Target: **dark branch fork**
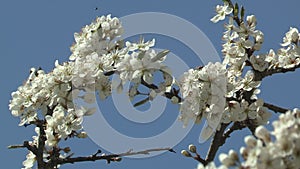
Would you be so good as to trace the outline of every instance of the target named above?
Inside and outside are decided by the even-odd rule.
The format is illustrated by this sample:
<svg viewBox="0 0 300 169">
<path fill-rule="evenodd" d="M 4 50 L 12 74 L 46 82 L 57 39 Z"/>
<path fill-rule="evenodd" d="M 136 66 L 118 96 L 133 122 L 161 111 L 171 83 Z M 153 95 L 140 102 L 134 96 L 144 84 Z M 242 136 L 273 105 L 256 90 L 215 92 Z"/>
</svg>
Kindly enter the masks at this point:
<svg viewBox="0 0 300 169">
<path fill-rule="evenodd" d="M 204 159 L 199 156 L 197 158 L 193 158 L 198 161 L 204 165 L 207 165 L 208 163 L 213 161 L 220 146 L 221 147 L 226 141 L 226 139 L 230 137 L 230 134 L 237 130 L 241 130 L 246 127 L 247 127 L 245 123 L 243 122 L 234 122 L 232 126 L 228 129 L 226 131 L 226 129 L 230 124 L 231 123 L 226 124 L 222 123 L 220 129 L 216 131 L 216 132 L 213 138 L 208 151 L 207 154 L 206 158 Z"/>
</svg>

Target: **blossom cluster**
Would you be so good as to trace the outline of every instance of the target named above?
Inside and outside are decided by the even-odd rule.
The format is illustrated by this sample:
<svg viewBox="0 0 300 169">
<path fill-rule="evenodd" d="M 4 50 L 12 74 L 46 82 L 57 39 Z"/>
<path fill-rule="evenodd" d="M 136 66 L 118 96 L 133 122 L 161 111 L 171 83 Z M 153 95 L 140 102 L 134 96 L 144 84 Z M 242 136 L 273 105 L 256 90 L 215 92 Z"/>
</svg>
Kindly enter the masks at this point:
<svg viewBox="0 0 300 169">
<path fill-rule="evenodd" d="M 182 112 L 181 119 L 183 119 L 186 125 L 189 119 L 196 119 L 196 121 L 200 121 L 203 117 L 208 120 L 200 135 L 200 142 L 206 141 L 218 127 L 222 123 L 227 123 L 249 119 L 255 120 L 259 124 L 266 124 L 270 116 L 270 114 L 263 105 L 264 103 L 262 99 L 258 99 L 256 95 L 260 93 L 259 87 L 260 85 L 260 81 L 255 81 L 255 76 L 254 71 L 258 68 L 262 71 L 266 69 L 268 64 L 259 63 L 260 57 L 252 57 L 253 52 L 260 49 L 264 39 L 261 31 L 255 29 L 256 27 L 256 19 L 254 15 L 247 16 L 247 23 L 242 22 L 238 24 L 234 23 L 234 18 L 230 15 L 234 12 L 232 5 L 225 1 L 223 6 L 218 5 L 216 9 L 217 15 L 210 20 L 216 22 L 223 20 L 228 16 L 229 18 L 229 23 L 224 26 L 226 30 L 222 38 L 224 40 L 223 51 L 224 59 L 222 63 L 215 64 L 215 67 L 208 69 L 211 65 L 210 63 L 199 70 L 194 70 L 192 69 L 185 73 L 183 79 L 180 83 L 183 100 L 180 111 Z M 216 74 L 218 74 L 213 83 L 207 83 L 207 81 L 198 75 L 199 72 L 205 75 L 209 79 Z M 247 61 L 248 62 L 252 63 L 253 70 L 249 70 L 244 74 Z M 219 112 L 217 113 L 207 113 L 209 112 Z M 219 105 L 217 109 L 215 105 Z M 223 88 L 220 90 L 220 85 Z"/>
<path fill-rule="evenodd" d="M 272 50 L 266 54 L 256 54 L 255 52 L 260 50 L 264 40 L 264 35 L 261 31 L 256 29 L 257 23 L 257 18 L 253 15 L 245 16 L 245 21 L 238 18 L 238 8 L 232 5 L 230 1 L 224 1 L 224 5 L 218 5 L 216 8 L 217 15 L 210 20 L 215 23 L 229 17 L 228 22 L 225 26 L 225 31 L 222 38 L 224 42 L 222 51 L 224 58 L 221 66 L 216 66 L 204 75 L 208 76 L 222 72 L 222 76 L 219 76 L 214 86 L 225 86 L 225 88 L 219 91 L 218 88 L 212 88 L 211 84 L 206 81 L 203 77 L 203 73 L 211 64 L 205 66 L 201 70 L 191 69 L 187 72 L 185 72 L 179 84 L 183 99 L 180 107 L 181 115 L 180 119 L 184 122 L 185 127 L 191 118 L 197 122 L 207 118 L 206 124 L 201 133 L 200 140 L 207 140 L 210 135 L 218 128 L 219 124 L 240 121 L 244 121 L 249 119 L 253 121 L 258 125 L 263 124 L 267 124 L 271 114 L 264 105 L 264 101 L 256 96 L 260 93 L 259 87 L 261 83 L 260 79 L 256 77 L 261 72 L 272 71 L 279 68 L 287 69 L 299 66 L 299 57 L 300 51 L 298 47 L 299 39 L 299 31 L 295 28 L 290 28 L 283 39 L 282 48 L 278 50 L 277 54 Z M 218 94 L 218 99 L 224 102 L 220 109 L 216 109 L 217 114 L 207 112 L 212 112 L 212 108 L 217 104 L 210 104 L 214 102 L 210 92 L 216 91 L 223 94 Z M 245 14 L 241 11 L 241 17 Z M 202 77 L 198 74 L 202 72 Z"/>
<path fill-rule="evenodd" d="M 171 98 L 171 102 L 180 104 L 180 119 L 185 127 L 191 119 L 196 123 L 206 120 L 198 141 L 203 142 L 210 138 L 219 127 L 221 123 L 241 122 L 247 120 L 251 120 L 257 125 L 266 124 L 271 116 L 262 99 L 257 96 L 260 92 L 259 87 L 261 83 L 261 74 L 271 72 L 277 69 L 292 69 L 300 66 L 299 31 L 295 28 L 290 28 L 283 39 L 282 47 L 276 53 L 272 49 L 266 54 L 255 54 L 260 50 L 264 40 L 264 35 L 261 31 L 256 29 L 257 21 L 254 15 L 245 16 L 245 21 L 238 16 L 238 9 L 228 1 L 224 1 L 224 5 L 218 5 L 216 9 L 217 15 L 210 20 L 215 23 L 228 17 L 228 22 L 225 26 L 225 31 L 222 37 L 224 42 L 222 51 L 224 59 L 222 63 L 209 63 L 202 67 L 189 70 L 182 75 L 180 79 L 175 80 L 170 71 L 164 62 L 169 51 L 165 50 L 159 52 L 153 49 L 155 43 L 154 39 L 146 42 L 142 39 L 138 42 L 125 42 L 119 39 L 124 30 L 119 19 L 110 15 L 98 17 L 94 22 L 82 28 L 81 32 L 74 34 L 75 42 L 70 49 L 72 53 L 68 61 L 60 64 L 56 60 L 54 69 L 48 73 L 41 69 L 31 68 L 29 78 L 13 94 L 9 105 L 12 115 L 20 118 L 19 126 L 36 125 L 36 134 L 29 145 L 39 147 L 39 137 L 46 137 L 43 158 L 45 162 L 49 161 L 53 148 L 59 149 L 59 142 L 73 137 L 84 138 L 88 135 L 82 131 L 82 123 L 84 116 L 93 115 L 95 109 L 78 105 L 74 100 L 79 99 L 89 104 L 96 103 L 95 93 L 99 94 L 99 99 L 105 99 L 110 96 L 113 89 L 121 92 L 126 82 L 131 82 L 132 85 L 127 93 L 131 100 L 140 93 L 139 86 L 143 85 L 149 88 L 149 92 L 142 95 L 147 95 L 146 101 L 151 101 L 158 95 L 174 92 Z M 219 168 L 228 168 L 234 166 L 256 168 L 294 168 L 299 167 L 299 122 L 300 111 L 296 109 L 281 116 L 279 121 L 274 122 L 274 131 L 270 132 L 262 127 L 258 127 L 255 134 L 259 140 L 249 136 L 245 138 L 247 147 L 241 149 L 241 154 L 245 162 L 240 163 L 237 153 L 232 150 L 228 154 L 221 154 L 220 159 L 223 165 Z M 29 152 L 23 164 L 26 169 L 32 168 L 37 158 L 35 152 Z M 153 77 L 157 72 L 161 73 L 164 80 L 156 86 Z M 176 94 L 175 84 L 180 88 L 181 98 Z M 205 168 L 215 168 L 215 164 L 211 163 Z M 112 80 L 111 75 L 117 75 L 118 80 Z M 65 158 L 63 154 L 59 154 L 59 158 Z M 204 168 L 200 164 L 197 168 Z M 276 137 L 273 141 L 271 136 Z M 190 149 L 194 151 L 193 145 Z"/>
<path fill-rule="evenodd" d="M 82 28 L 81 33 L 74 33 L 75 42 L 71 47 L 72 53 L 70 57 L 70 61 L 60 64 L 56 60 L 54 69 L 48 73 L 41 69 L 31 69 L 29 77 L 17 91 L 13 92 L 9 107 L 13 115 L 20 118 L 19 126 L 36 125 L 36 132 L 37 136 L 33 136 L 33 141 L 29 142 L 31 146 L 38 146 L 40 137 L 46 137 L 43 158 L 47 162 L 53 148 L 59 149 L 59 142 L 73 137 L 83 138 L 88 137 L 86 133 L 82 131 L 82 123 L 84 116 L 92 115 L 95 111 L 95 108 L 77 104 L 79 99 L 88 104 L 96 103 L 95 92 L 99 95 L 100 99 L 104 99 L 111 95 L 112 87 L 123 91 L 123 85 L 129 81 L 139 86 L 143 82 L 151 84 L 153 80 L 153 75 L 156 71 L 160 71 L 164 76 L 165 81 L 161 83 L 158 89 L 149 91 L 149 98 L 154 99 L 157 94 L 161 94 L 169 90 L 174 81 L 169 70 L 163 63 L 168 52 L 167 50 L 160 52 L 151 49 L 155 44 L 155 40 L 145 42 L 142 40 L 137 43 L 125 42 L 117 39 L 123 32 L 122 26 L 118 18 L 109 16 L 98 17 L 93 23 Z M 30 151 L 23 165 L 27 168 L 32 168 L 37 155 Z M 128 94 L 133 98 L 138 92 L 138 87 L 131 89 Z M 118 75 L 120 81 L 113 81 L 108 77 L 113 74 Z M 58 157 L 65 158 L 61 153 Z"/>
<path fill-rule="evenodd" d="M 29 78 L 25 81 L 23 85 L 18 88 L 18 90 L 12 93 L 12 100 L 10 101 L 9 108 L 14 116 L 19 116 L 21 120 L 20 126 L 34 122 L 38 119 L 38 111 L 45 117 L 48 113 L 48 109 L 54 108 L 58 105 L 65 107 L 67 106 L 74 109 L 74 106 L 71 101 L 72 101 L 72 95 L 69 94 L 71 89 L 71 84 L 69 83 L 72 77 L 72 63 L 67 63 L 63 65 L 59 65 L 57 61 L 54 70 L 50 73 L 46 73 L 42 70 L 31 69 Z"/>
<path fill-rule="evenodd" d="M 253 168 L 266 169 L 270 168 L 275 169 L 285 169 L 287 168 L 296 169 L 300 167 L 300 129 L 299 131 L 300 121 L 299 119 L 300 115 L 300 109 L 294 109 L 293 111 L 289 111 L 284 114 L 280 115 L 278 120 L 277 120 L 272 123 L 274 128 L 272 132 L 268 130 L 263 126 L 256 127 L 255 133 L 256 139 L 251 135 L 244 138 L 245 144 L 246 142 L 246 147 L 240 147 L 240 156 L 234 150 L 230 150 L 228 154 L 223 153 L 219 155 L 219 159 L 222 164 L 221 166 L 217 167 L 213 162 L 204 167 L 202 164 L 198 164 L 198 169 L 214 169 L 241 168 Z M 243 161 L 239 158 L 242 157 Z"/>
<path fill-rule="evenodd" d="M 271 75 L 280 71 L 285 71 L 291 69 L 299 68 L 299 33 L 297 28 L 290 28 L 283 39 L 282 47 L 276 52 L 272 49 L 266 54 L 257 54 L 254 52 L 259 51 L 264 41 L 264 36 L 262 32 L 256 29 L 257 20 L 254 15 L 246 16 L 244 22 L 244 10 L 239 14 L 239 10 L 237 6 L 233 6 L 230 1 L 224 1 L 224 6 L 219 5 L 216 9 L 217 15 L 210 20 L 216 22 L 223 20 L 228 16 L 228 22 L 225 26 L 225 31 L 223 37 L 224 42 L 222 51 L 224 56 L 223 64 L 227 64 L 227 80 L 226 105 L 221 122 L 226 123 L 237 121 L 254 120 L 256 125 L 268 124 L 268 120 L 271 115 L 266 107 L 264 107 L 264 101 L 256 96 L 261 92 L 258 88 L 261 82 L 259 81 L 265 76 Z M 247 146 L 240 149 L 240 153 L 244 161 L 242 162 L 237 152 L 230 150 L 228 154 L 221 153 L 219 157 L 222 165 L 217 167 L 213 162 L 204 167 L 202 164 L 198 164 L 198 169 L 207 168 L 212 169 L 217 168 L 221 169 L 234 168 L 299 168 L 299 139 L 300 141 L 299 122 L 300 112 L 297 108 L 292 111 L 289 111 L 284 114 L 280 115 L 279 120 L 273 122 L 274 130 L 271 132 L 262 126 L 257 127 L 255 131 L 256 138 L 249 136 L 245 137 L 245 142 Z"/>
<path fill-rule="evenodd" d="M 226 69 L 224 65 L 218 62 L 216 63 L 209 63 L 205 66 L 199 69 L 191 69 L 187 72 L 185 72 L 181 78 L 178 83 L 184 100 L 180 104 L 180 111 L 181 113 L 180 118 L 186 126 L 190 119 L 194 119 L 199 122 L 203 118 L 207 119 L 206 124 L 201 133 L 200 138 L 201 142 L 203 142 L 209 138 L 218 126 L 221 120 L 223 113 L 225 105 L 226 79 Z"/>
<path fill-rule="evenodd" d="M 83 28 L 82 29 L 80 33 L 76 33 L 74 34 L 75 42 L 71 47 L 72 55 L 70 56 L 70 60 L 74 60 L 77 58 L 83 58 L 89 55 L 94 52 L 98 54 L 100 56 L 103 54 L 107 54 L 113 47 L 114 49 L 115 43 L 112 41 L 123 33 L 123 29 L 121 24 L 118 18 L 115 17 L 111 18 L 111 15 L 108 15 L 106 16 L 97 17 L 96 20 L 89 25 L 87 25 Z"/>
</svg>

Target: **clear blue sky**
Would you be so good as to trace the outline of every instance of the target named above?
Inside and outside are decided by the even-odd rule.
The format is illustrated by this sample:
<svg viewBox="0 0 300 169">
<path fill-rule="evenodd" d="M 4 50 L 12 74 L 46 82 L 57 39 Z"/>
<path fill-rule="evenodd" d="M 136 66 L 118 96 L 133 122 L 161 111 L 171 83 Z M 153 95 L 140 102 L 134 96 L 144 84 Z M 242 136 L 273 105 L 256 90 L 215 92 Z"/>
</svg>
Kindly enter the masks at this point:
<svg viewBox="0 0 300 169">
<path fill-rule="evenodd" d="M 31 0 L 25 1 L 7 0 L 0 2 L 0 15 L 1 19 L 0 34 L 0 50 L 1 60 L 0 73 L 2 78 L 0 85 L 1 94 L 0 105 L 2 134 L 0 144 L 0 156 L 1 168 L 22 168 L 22 162 L 25 158 L 26 150 L 9 150 L 5 147 L 11 144 L 17 144 L 31 138 L 33 132 L 31 128 L 18 127 L 19 120 L 11 116 L 8 106 L 11 92 L 16 90 L 27 77 L 31 67 L 41 67 L 48 71 L 52 69 L 57 58 L 60 62 L 67 61 L 70 54 L 69 48 L 73 42 L 73 33 L 79 31 L 81 27 L 89 23 L 97 16 L 110 13 L 114 16 L 120 17 L 139 12 L 163 12 L 179 16 L 191 22 L 201 29 L 209 38 L 215 46 L 219 53 L 221 48 L 221 37 L 224 23 L 214 24 L 208 20 L 214 15 L 214 5 L 221 3 L 221 0 L 208 0 L 199 2 L 198 0 L 186 1 L 157 0 L 147 1 L 96 0 L 84 1 L 77 0 L 51 1 Z M 277 49 L 286 31 L 292 26 L 299 27 L 299 8 L 300 2 L 296 0 L 280 1 L 265 1 L 253 0 L 251 1 L 241 1 L 245 6 L 247 14 L 256 14 L 258 21 L 258 28 L 265 33 L 265 41 L 262 51 L 264 52 L 271 48 Z M 179 154 L 166 153 L 159 156 L 142 159 L 125 159 L 120 163 L 114 163 L 107 165 L 104 161 L 81 163 L 74 165 L 66 165 L 60 168 L 66 169 L 75 168 L 103 168 L 116 169 L 125 168 L 136 169 L 143 168 L 147 169 L 158 168 L 196 168 L 196 161 L 183 157 Z M 284 107 L 291 108 L 299 106 L 299 99 L 300 71 L 277 75 L 268 78 L 263 81 L 261 97 L 267 101 Z M 88 155 L 100 148 L 89 139 L 83 140 L 74 139 L 72 143 L 76 155 Z M 209 144 L 200 145 L 197 142 L 200 125 L 194 127 L 186 138 L 173 149 L 179 151 L 192 143 L 205 152 Z M 168 47 L 177 54 L 193 62 L 192 53 L 185 52 L 188 48 L 174 41 L 164 45 L 164 36 L 159 43 L 159 36 L 155 36 L 158 42 L 158 47 L 164 48 Z M 228 141 L 226 145 L 220 151 L 227 151 L 232 148 L 243 145 L 241 132 L 237 132 Z M 135 133 L 131 131 L 142 126 L 133 127 L 134 123 L 127 122 L 128 128 L 119 125 L 121 132 Z M 162 124 L 149 125 L 151 131 L 160 130 L 159 125 L 167 125 L 160 121 Z M 110 115 L 112 123 L 116 117 Z"/>
</svg>

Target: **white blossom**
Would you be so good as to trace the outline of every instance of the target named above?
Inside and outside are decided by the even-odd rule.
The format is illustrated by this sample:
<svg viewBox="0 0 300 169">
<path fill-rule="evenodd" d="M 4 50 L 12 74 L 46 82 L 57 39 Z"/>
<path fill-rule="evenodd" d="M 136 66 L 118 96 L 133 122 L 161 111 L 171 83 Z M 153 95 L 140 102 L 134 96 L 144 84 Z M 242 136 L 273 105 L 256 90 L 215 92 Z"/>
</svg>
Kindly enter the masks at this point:
<svg viewBox="0 0 300 169">
<path fill-rule="evenodd" d="M 200 136 L 201 140 L 204 141 L 208 139 L 218 126 L 222 117 L 223 110 L 225 106 L 225 102 L 226 84 L 226 72 L 225 68 L 223 64 L 217 62 L 216 64 L 210 63 L 206 66 L 202 68 L 197 70 L 191 69 L 182 76 L 178 83 L 180 87 L 182 94 L 184 100 L 180 104 L 180 110 L 181 114 L 180 118 L 184 123 L 185 127 L 191 118 L 195 120 L 198 118 L 199 122 L 203 116 L 207 119 L 205 126 L 202 130 Z M 206 106 L 209 105 L 209 107 Z"/>
<path fill-rule="evenodd" d="M 218 5 L 216 7 L 216 11 L 217 15 L 212 18 L 211 21 L 215 23 L 221 20 L 224 20 L 226 15 L 228 15 L 232 13 L 233 9 L 229 6 L 228 2 L 226 2 L 225 1 L 224 6 Z"/>
<path fill-rule="evenodd" d="M 30 151 L 29 152 L 26 156 L 26 160 L 24 161 L 23 162 L 23 166 L 25 166 L 21 169 L 32 169 L 33 166 L 36 160 L 36 156 Z"/>
<path fill-rule="evenodd" d="M 253 55 L 250 57 L 250 61 L 254 69 L 259 71 L 261 72 L 267 69 L 269 65 L 268 64 L 265 60 L 266 60 L 266 56 L 264 55 L 259 55 L 255 56 Z"/>
<path fill-rule="evenodd" d="M 300 154 L 299 156 L 300 148 L 300 132 L 299 127 L 300 123 L 299 119 L 300 115 L 300 111 L 297 109 L 292 110 L 294 111 L 289 111 L 279 116 L 279 119 L 273 122 L 274 129 L 273 131 L 269 131 L 262 126 L 256 127 L 255 135 L 258 139 L 251 135 L 245 137 L 244 140 L 246 144 L 246 147 L 240 147 L 240 153 L 244 161 L 240 160 L 236 152 L 230 150 L 228 154 L 220 154 L 219 158 L 222 164 L 219 168 L 213 163 L 211 163 L 205 167 L 200 163 L 197 168 L 206 169 L 214 169 L 227 167 L 244 168 L 256 168 L 267 169 L 271 168 L 278 169 L 284 169 L 289 168 L 296 169 L 300 167 Z M 276 138 L 271 140 L 271 136 Z"/>
<path fill-rule="evenodd" d="M 297 43 L 299 39 L 299 33 L 297 28 L 290 27 L 290 30 L 286 33 L 284 38 L 283 39 L 283 43 L 280 45 L 284 46 L 287 46 L 291 44 L 292 43 Z"/>
<path fill-rule="evenodd" d="M 107 54 L 109 50 L 111 50 L 115 44 L 115 42 L 113 42 L 113 39 L 119 36 L 123 33 L 123 29 L 118 18 L 114 17 L 115 18 L 111 18 L 111 15 L 103 16 L 96 18 L 96 20 L 91 24 L 86 26 L 82 29 L 81 33 L 75 33 L 74 35 L 75 41 L 76 43 L 71 47 L 72 55 L 70 56 L 70 60 L 76 60 L 74 59 L 85 57 L 95 52 L 99 57 L 103 54 Z"/>
</svg>

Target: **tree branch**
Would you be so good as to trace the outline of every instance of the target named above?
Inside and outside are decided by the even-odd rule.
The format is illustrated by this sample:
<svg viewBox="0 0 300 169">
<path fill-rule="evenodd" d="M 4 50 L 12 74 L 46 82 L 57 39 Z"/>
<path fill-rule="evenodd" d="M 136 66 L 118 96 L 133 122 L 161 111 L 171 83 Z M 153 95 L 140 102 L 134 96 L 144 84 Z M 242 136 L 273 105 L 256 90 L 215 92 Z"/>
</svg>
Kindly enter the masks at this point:
<svg viewBox="0 0 300 169">
<path fill-rule="evenodd" d="M 205 161 L 206 162 L 202 164 L 204 165 L 206 165 L 210 162 L 213 161 L 217 152 L 219 148 L 220 147 L 225 143 L 226 139 L 230 137 L 230 134 L 236 130 L 240 130 L 246 127 L 244 123 L 242 122 L 234 122 L 232 126 L 225 132 L 224 132 L 227 127 L 228 127 L 230 123 L 226 124 L 221 124 L 221 126 L 220 130 L 216 131 L 215 135 L 214 136 L 207 154 Z"/>
<path fill-rule="evenodd" d="M 205 165 L 212 161 L 213 161 L 217 151 L 218 151 L 219 147 L 221 146 L 225 143 L 226 137 L 224 140 L 223 135 L 223 134 L 225 130 L 229 124 L 230 123 L 226 124 L 223 124 L 222 122 L 221 126 L 222 127 L 218 130 L 216 132 L 211 143 L 205 160 L 206 162 L 207 163 L 203 165 Z"/>
<path fill-rule="evenodd" d="M 224 133 L 223 138 L 224 139 L 225 139 L 229 138 L 231 133 L 232 133 L 236 130 L 241 130 L 246 127 L 243 123 L 239 122 L 234 122 L 234 124 Z"/>
<path fill-rule="evenodd" d="M 23 146 L 24 147 L 25 147 L 34 154 L 37 155 L 38 153 L 37 147 L 35 146 L 33 146 L 29 144 L 29 141 L 24 141 Z"/>
<path fill-rule="evenodd" d="M 174 97 L 174 96 L 178 98 L 178 102 L 181 102 L 182 100 L 182 99 L 179 95 L 178 97 L 179 92 L 180 91 L 175 89 L 175 88 L 171 88 L 173 89 L 169 92 L 164 92 L 164 95 L 162 95 L 169 99 L 173 99 L 171 98 Z M 159 88 L 154 84 L 149 84 L 141 78 L 141 84 L 150 89 L 153 89 L 154 90 Z"/>
<path fill-rule="evenodd" d="M 285 113 L 290 109 L 283 108 L 272 104 L 266 103 L 265 102 L 263 106 L 266 107 L 271 110 L 275 112 L 276 113 Z"/>
<path fill-rule="evenodd" d="M 90 156 L 84 157 L 65 158 L 63 159 L 61 158 L 57 160 L 57 164 L 63 164 L 79 162 L 92 161 L 102 160 L 106 160 L 109 164 L 112 161 L 119 161 L 122 159 L 117 157 L 119 157 L 130 156 L 142 154 L 147 155 L 151 153 L 151 152 L 164 151 L 168 151 L 173 152 L 175 151 L 171 148 L 154 148 L 156 149 L 151 149 L 140 151 L 134 152 L 131 150 L 130 150 L 127 152 L 118 154 L 104 155 L 97 155 L 98 153 L 95 154 Z"/>
<path fill-rule="evenodd" d="M 24 143 L 20 145 L 11 145 L 7 147 L 12 149 L 17 148 L 26 148 L 30 151 L 35 154 L 37 159 L 38 164 L 38 168 L 40 166 L 44 167 L 41 169 L 52 168 L 60 164 L 65 164 L 69 163 L 72 164 L 76 162 L 96 161 L 99 160 L 106 160 L 108 164 L 109 163 L 115 161 L 121 161 L 121 157 L 137 155 L 143 154 L 141 155 L 148 155 L 152 152 L 165 151 L 176 153 L 172 148 L 156 148 L 139 151 L 133 152 L 135 151 L 130 150 L 124 153 L 117 154 L 101 155 L 97 155 L 102 152 L 99 150 L 94 154 L 89 156 L 83 157 L 70 157 L 74 154 L 72 154 L 65 158 L 62 158 L 58 156 L 53 156 L 50 161 L 46 163 L 46 162 L 43 161 L 43 156 L 39 157 L 39 150 L 37 147 L 30 145 L 28 141 L 24 141 Z"/>
<path fill-rule="evenodd" d="M 44 125 L 45 121 L 41 120 L 37 120 L 36 123 L 36 125 L 39 129 L 38 146 L 36 150 L 37 150 L 35 155 L 36 155 L 37 162 L 38 166 L 38 169 L 44 169 L 46 164 L 43 159 L 44 150 L 46 138 L 45 136 L 46 134 L 44 129 Z"/>
<path fill-rule="evenodd" d="M 255 74 L 254 79 L 254 81 L 261 81 L 264 77 L 271 76 L 274 74 L 281 73 L 291 72 L 297 70 L 295 69 L 300 68 L 300 64 L 298 65 L 294 66 L 296 67 L 288 68 L 277 68 L 269 70 L 267 70 L 262 72 L 256 71 L 258 70 L 253 70 Z"/>
</svg>

